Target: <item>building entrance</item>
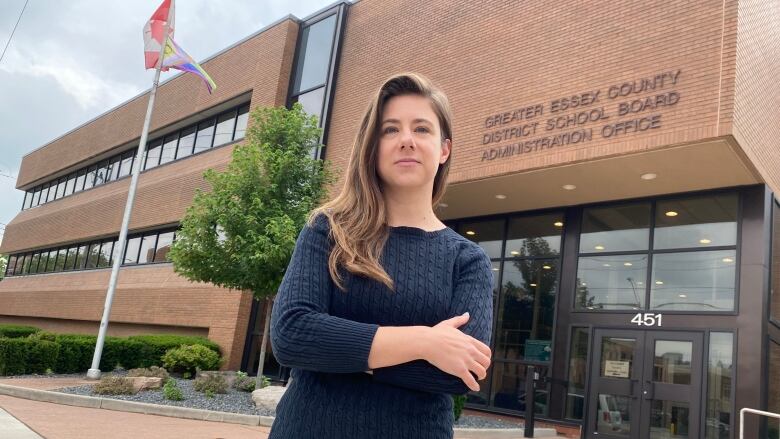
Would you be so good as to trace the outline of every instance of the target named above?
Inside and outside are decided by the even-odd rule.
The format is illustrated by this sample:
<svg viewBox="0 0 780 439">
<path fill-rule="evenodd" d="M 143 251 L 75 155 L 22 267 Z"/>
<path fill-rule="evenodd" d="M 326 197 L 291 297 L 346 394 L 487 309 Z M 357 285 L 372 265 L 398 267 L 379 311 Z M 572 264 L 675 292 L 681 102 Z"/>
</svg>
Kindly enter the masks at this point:
<svg viewBox="0 0 780 439">
<path fill-rule="evenodd" d="M 676 439 L 700 437 L 700 425 L 703 358 L 703 334 L 698 332 L 645 331 L 633 330 L 594 329 L 593 349 L 591 357 L 587 413 L 585 423 L 586 438 Z"/>
</svg>

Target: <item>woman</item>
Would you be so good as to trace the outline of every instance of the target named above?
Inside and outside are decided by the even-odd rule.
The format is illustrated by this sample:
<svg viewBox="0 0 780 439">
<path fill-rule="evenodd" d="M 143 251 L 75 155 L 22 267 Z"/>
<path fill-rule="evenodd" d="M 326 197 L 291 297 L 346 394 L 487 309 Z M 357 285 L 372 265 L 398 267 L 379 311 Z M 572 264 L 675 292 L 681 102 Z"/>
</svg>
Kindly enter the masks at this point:
<svg viewBox="0 0 780 439">
<path fill-rule="evenodd" d="M 483 250 L 439 221 L 432 210 L 444 194 L 451 158 L 451 115 L 446 97 L 419 74 L 394 75 L 380 87 L 366 111 L 354 143 L 344 186 L 339 196 L 314 210 L 300 235 L 274 303 L 271 320 L 271 343 L 278 363 L 292 368 L 290 383 L 278 405 L 269 439 L 429 439 L 453 438 L 452 395 L 478 390 L 489 366 L 493 308 L 491 262 Z"/>
</svg>

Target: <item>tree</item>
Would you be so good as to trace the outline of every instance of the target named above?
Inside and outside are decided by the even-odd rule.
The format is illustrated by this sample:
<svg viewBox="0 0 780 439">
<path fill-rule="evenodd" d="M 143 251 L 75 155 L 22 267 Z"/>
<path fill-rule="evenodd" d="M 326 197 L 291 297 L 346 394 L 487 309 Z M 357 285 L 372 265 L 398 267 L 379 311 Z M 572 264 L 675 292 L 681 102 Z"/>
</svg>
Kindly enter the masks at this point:
<svg viewBox="0 0 780 439">
<path fill-rule="evenodd" d="M 244 143 L 234 148 L 231 162 L 223 173 L 210 168 L 203 175 L 211 187 L 210 191 L 197 191 L 192 204 L 187 210 L 170 253 L 175 271 L 190 280 L 210 283 L 222 287 L 252 292 L 256 301 L 266 300 L 266 315 L 258 369 L 256 389 L 260 387 L 273 300 L 293 252 L 297 237 L 310 211 L 322 201 L 327 187 L 333 180 L 332 174 L 323 161 L 312 158 L 312 148 L 322 148 L 316 117 L 307 115 L 298 102 L 289 110 L 283 107 L 255 109 L 251 114 L 251 122 Z"/>
<path fill-rule="evenodd" d="M 4 277 L 5 273 L 7 264 L 7 256 L 3 255 L 0 255 L 0 279 L 1 281 Z"/>
</svg>

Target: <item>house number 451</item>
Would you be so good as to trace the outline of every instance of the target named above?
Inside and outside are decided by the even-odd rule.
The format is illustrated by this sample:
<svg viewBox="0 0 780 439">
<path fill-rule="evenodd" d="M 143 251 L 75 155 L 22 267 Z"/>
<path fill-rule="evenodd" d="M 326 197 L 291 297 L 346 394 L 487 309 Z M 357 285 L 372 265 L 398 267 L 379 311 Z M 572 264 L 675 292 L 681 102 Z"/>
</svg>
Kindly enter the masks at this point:
<svg viewBox="0 0 780 439">
<path fill-rule="evenodd" d="M 637 324 L 635 325 L 640 326 L 655 326 L 662 327 L 662 314 L 644 313 L 638 313 L 631 319 L 631 323 Z"/>
</svg>

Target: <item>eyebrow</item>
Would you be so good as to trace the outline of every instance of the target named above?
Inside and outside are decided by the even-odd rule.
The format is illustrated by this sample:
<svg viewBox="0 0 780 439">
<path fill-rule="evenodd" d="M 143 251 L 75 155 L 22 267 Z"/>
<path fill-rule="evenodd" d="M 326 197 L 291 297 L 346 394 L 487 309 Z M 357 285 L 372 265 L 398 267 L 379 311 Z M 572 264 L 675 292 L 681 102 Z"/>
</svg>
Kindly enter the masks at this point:
<svg viewBox="0 0 780 439">
<path fill-rule="evenodd" d="M 417 123 L 421 122 L 433 125 L 432 122 L 427 119 L 423 118 L 417 118 L 412 121 L 412 123 Z M 385 119 L 382 123 L 382 124 L 389 123 L 400 123 L 400 120 L 396 119 Z"/>
</svg>

